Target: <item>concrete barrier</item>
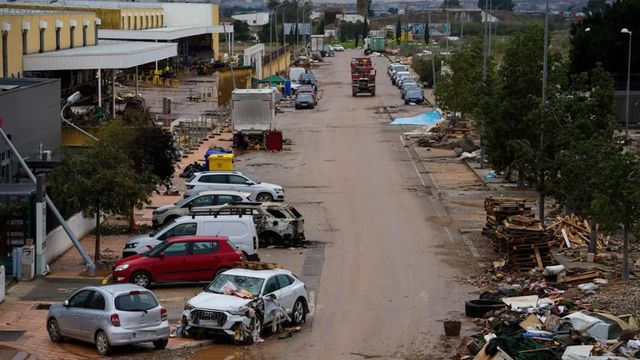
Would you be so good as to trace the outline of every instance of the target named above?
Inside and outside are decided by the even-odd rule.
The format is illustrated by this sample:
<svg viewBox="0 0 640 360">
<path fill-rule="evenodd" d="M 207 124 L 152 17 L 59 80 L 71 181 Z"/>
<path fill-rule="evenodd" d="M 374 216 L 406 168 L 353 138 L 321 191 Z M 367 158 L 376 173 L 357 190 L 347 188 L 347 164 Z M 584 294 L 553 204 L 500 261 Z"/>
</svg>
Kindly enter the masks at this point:
<svg viewBox="0 0 640 360">
<path fill-rule="evenodd" d="M 48 264 L 52 262 L 73 246 L 71 241 L 65 232 L 62 226 L 58 226 L 46 235 L 46 263 Z M 95 228 L 95 217 L 85 218 L 81 213 L 77 213 L 67 220 L 69 226 L 78 239 L 82 238 Z"/>
</svg>

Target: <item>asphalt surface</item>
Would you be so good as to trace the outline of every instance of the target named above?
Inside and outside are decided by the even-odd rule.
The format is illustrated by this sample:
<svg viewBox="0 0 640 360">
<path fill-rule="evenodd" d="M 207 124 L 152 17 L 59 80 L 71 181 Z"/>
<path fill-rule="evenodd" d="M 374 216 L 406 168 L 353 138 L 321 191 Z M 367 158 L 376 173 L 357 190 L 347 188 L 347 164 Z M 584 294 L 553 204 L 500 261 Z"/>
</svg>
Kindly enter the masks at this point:
<svg viewBox="0 0 640 360">
<path fill-rule="evenodd" d="M 351 58 L 360 55 L 356 50 L 338 54 L 316 70 L 321 94 L 318 107 L 313 110 L 288 110 L 278 116 L 277 126 L 293 143 L 288 151 L 258 154 L 238 163 L 237 167 L 251 173 L 252 168 L 265 181 L 284 185 L 287 202 L 295 204 L 304 212 L 307 237 L 323 245 L 322 250 L 307 251 L 304 268 L 311 274 L 306 280 L 314 284 L 315 313 L 299 333 L 288 339 L 280 340 L 274 337 L 259 345 L 242 349 L 215 345 L 198 353 L 195 359 L 374 359 L 450 358 L 451 354 L 441 353 L 438 343 L 443 333 L 442 321 L 461 316 L 470 289 L 456 281 L 462 267 L 469 266 L 471 257 L 459 251 L 461 242 L 446 227 L 450 222 L 445 210 L 434 196 L 429 177 L 422 165 L 413 161 L 415 152 L 406 147 L 400 136 L 402 130 L 389 125 L 389 116 L 379 111 L 381 106 L 402 104 L 398 89 L 392 86 L 386 74 L 386 58 L 373 58 L 378 72 L 376 96 L 351 97 L 349 63 Z"/>
</svg>

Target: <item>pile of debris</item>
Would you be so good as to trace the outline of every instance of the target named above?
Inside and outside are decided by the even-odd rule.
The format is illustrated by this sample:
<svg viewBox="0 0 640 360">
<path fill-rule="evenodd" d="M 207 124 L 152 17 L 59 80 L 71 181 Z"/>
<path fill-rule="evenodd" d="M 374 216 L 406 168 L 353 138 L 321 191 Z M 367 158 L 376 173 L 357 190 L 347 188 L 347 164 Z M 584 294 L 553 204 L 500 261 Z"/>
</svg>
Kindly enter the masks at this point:
<svg viewBox="0 0 640 360">
<path fill-rule="evenodd" d="M 533 218 L 531 207 L 526 204 L 526 200 L 507 198 L 490 198 L 485 199 L 485 208 L 487 215 L 487 221 L 482 233 L 492 241 L 495 251 L 506 256 L 509 260 L 511 266 L 518 271 L 528 271 L 535 268 L 541 269 L 545 266 L 554 264 L 551 252 L 552 240 L 541 222 Z"/>
<path fill-rule="evenodd" d="M 567 216 L 558 216 L 552 224 L 548 228 L 558 243 L 560 249 L 564 248 L 585 247 L 589 245 L 591 229 L 590 223 L 586 220 L 582 219 L 577 216 L 572 214 Z M 610 237 L 601 234 L 597 234 L 597 249 L 605 249 L 610 241 Z"/>
</svg>

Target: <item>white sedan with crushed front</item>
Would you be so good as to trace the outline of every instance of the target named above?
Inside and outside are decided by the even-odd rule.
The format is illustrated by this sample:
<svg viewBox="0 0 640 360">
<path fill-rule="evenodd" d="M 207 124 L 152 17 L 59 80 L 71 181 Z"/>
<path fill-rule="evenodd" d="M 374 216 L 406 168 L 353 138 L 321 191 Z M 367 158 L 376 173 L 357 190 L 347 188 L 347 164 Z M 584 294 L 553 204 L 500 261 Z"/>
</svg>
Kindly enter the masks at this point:
<svg viewBox="0 0 640 360">
<path fill-rule="evenodd" d="M 281 269 L 265 270 L 232 269 L 220 274 L 207 286 L 203 292 L 192 298 L 186 303 L 183 314 L 182 324 L 189 332 L 195 328 L 205 329 L 224 335 L 235 335 L 239 326 L 251 326 L 251 319 L 247 314 L 246 308 L 249 304 L 258 299 L 269 299 L 264 301 L 263 318 L 258 317 L 256 328 L 258 333 L 267 325 L 271 323 L 279 317 L 278 304 L 288 314 L 293 324 L 300 324 L 304 322 L 309 311 L 307 291 L 305 284 L 289 271 Z"/>
</svg>

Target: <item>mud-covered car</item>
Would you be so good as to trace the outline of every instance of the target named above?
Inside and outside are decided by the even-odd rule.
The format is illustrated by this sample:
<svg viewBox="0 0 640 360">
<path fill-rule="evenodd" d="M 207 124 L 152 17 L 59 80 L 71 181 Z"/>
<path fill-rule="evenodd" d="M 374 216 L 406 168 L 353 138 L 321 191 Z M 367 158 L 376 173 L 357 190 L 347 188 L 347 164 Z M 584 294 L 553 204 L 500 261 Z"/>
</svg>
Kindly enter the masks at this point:
<svg viewBox="0 0 640 360">
<path fill-rule="evenodd" d="M 263 203 L 247 202 L 233 202 L 220 206 L 216 210 L 206 212 L 206 214 L 229 215 L 252 214 L 261 247 L 284 244 L 290 245 L 305 241 L 304 224 L 304 218 L 300 212 L 293 206 L 285 203 L 267 202 Z M 194 209 L 193 213 L 200 214 L 203 212 L 198 212 Z"/>
<path fill-rule="evenodd" d="M 187 334 L 202 331 L 206 331 L 221 335 L 233 336 L 236 341 L 246 341 L 248 337 L 255 339 L 266 325 L 275 328 L 285 321 L 297 325 L 303 323 L 309 311 L 307 291 L 304 283 L 287 270 L 280 269 L 266 270 L 232 269 L 220 274 L 199 294 L 187 301 L 184 308 L 181 326 Z"/>
</svg>

